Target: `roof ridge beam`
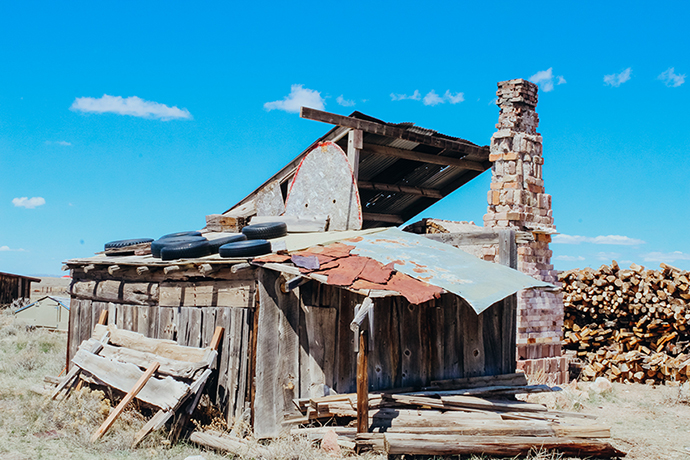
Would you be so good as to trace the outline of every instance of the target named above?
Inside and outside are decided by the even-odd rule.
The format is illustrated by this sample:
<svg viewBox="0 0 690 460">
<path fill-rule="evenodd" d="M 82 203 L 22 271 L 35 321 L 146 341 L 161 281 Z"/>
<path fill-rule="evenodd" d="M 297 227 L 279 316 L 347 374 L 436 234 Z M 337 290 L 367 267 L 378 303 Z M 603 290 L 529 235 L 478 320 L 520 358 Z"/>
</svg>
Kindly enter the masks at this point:
<svg viewBox="0 0 690 460">
<path fill-rule="evenodd" d="M 417 133 L 401 128 L 388 125 L 360 119 L 353 117 L 349 117 L 305 107 L 301 107 L 300 116 L 302 118 L 355 129 L 359 129 L 365 132 L 393 138 L 403 139 L 421 144 L 428 145 L 447 150 L 451 150 L 461 152 L 466 154 L 473 153 L 485 154 L 486 148 L 471 143 L 452 139 L 447 139 L 442 137 Z"/>
</svg>

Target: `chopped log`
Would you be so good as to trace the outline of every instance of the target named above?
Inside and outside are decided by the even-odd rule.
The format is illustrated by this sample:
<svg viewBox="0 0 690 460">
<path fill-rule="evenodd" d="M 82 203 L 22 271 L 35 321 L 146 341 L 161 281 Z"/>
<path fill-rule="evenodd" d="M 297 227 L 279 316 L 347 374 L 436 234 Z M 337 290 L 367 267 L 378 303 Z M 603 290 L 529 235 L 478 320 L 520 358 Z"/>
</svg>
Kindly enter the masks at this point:
<svg viewBox="0 0 690 460">
<path fill-rule="evenodd" d="M 602 441 L 551 437 L 490 437 L 439 435 L 400 434 L 384 434 L 384 440 L 385 450 L 388 455 L 468 455 L 479 454 L 511 457 L 521 455 L 526 455 L 533 449 L 553 450 L 568 455 L 586 457 L 603 457 L 608 458 L 625 456 L 625 453 L 617 449 L 610 444 Z"/>
</svg>

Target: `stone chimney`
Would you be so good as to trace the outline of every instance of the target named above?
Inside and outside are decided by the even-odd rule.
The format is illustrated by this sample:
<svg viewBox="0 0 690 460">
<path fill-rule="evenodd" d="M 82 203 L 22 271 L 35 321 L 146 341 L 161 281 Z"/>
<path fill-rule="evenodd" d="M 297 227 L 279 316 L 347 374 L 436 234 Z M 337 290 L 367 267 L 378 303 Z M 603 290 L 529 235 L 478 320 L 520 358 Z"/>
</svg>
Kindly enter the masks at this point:
<svg viewBox="0 0 690 460">
<path fill-rule="evenodd" d="M 551 196 L 544 193 L 542 145 L 542 137 L 536 131 L 539 119 L 536 110 L 538 86 L 521 78 L 498 83 L 497 102 L 500 109 L 497 131 L 492 137 L 490 147 L 490 159 L 493 163 L 491 188 L 488 194 L 488 209 L 484 219 L 484 227 L 511 228 L 533 234 L 534 242 L 518 243 L 518 270 L 543 281 L 557 284 L 557 274 L 550 262 L 552 252 L 548 249 L 552 234 L 555 230 L 551 207 Z M 527 373 L 543 371 L 552 383 L 562 383 L 567 376 L 567 362 L 561 356 L 561 339 L 563 319 L 563 304 L 561 294 L 532 290 L 518 292 L 517 331 L 518 367 L 522 366 Z"/>
</svg>

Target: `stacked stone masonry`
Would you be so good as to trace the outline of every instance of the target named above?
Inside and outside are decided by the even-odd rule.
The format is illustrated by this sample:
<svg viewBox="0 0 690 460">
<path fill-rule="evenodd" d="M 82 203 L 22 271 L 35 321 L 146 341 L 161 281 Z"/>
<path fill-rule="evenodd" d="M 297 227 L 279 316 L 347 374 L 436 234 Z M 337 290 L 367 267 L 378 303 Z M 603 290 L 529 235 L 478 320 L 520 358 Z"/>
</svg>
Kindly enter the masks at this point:
<svg viewBox="0 0 690 460">
<path fill-rule="evenodd" d="M 535 238 L 534 242 L 518 244 L 518 270 L 543 281 L 558 284 L 557 274 L 551 262 L 552 251 L 548 247 L 555 229 L 551 206 L 551 196 L 545 193 L 542 171 L 543 163 L 542 137 L 536 132 L 539 120 L 535 110 L 538 98 L 536 84 L 520 79 L 498 83 L 497 104 L 501 109 L 495 133 L 492 137 L 490 147 L 490 159 L 493 163 L 491 187 L 488 193 L 488 208 L 484 220 L 485 227 L 511 228 L 533 232 Z M 529 374 L 533 368 L 547 373 L 546 379 L 563 384 L 568 364 L 561 357 L 560 343 L 563 323 L 563 303 L 561 294 L 531 290 L 518 293 L 517 334 L 518 359 L 531 361 L 523 367 Z M 497 248 L 486 246 L 483 255 L 484 260 L 497 262 L 498 254 Z M 549 359 L 548 363 L 536 363 L 540 359 Z"/>
</svg>

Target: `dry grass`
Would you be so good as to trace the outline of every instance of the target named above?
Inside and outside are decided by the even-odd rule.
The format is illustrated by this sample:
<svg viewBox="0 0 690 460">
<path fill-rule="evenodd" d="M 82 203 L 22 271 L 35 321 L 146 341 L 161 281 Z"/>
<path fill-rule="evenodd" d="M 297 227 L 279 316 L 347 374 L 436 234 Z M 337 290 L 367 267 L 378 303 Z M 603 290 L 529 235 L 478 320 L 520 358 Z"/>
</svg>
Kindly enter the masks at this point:
<svg viewBox="0 0 690 460">
<path fill-rule="evenodd" d="M 135 407 L 126 411 L 101 441 L 91 445 L 89 438 L 103 421 L 111 407 L 109 396 L 97 391 L 83 389 L 62 402 L 53 401 L 48 398 L 51 388 L 44 385 L 43 378 L 47 375 L 58 375 L 64 366 L 66 334 L 42 330 L 28 331 L 14 320 L 9 311 L 0 311 L 0 458 L 10 460 L 27 460 L 60 458 L 79 460 L 131 459 L 135 460 L 155 458 L 182 460 L 189 456 L 200 455 L 209 460 L 228 457 L 186 443 L 170 446 L 163 434 L 150 435 L 138 449 L 130 449 L 129 445 L 134 433 L 146 422 Z M 612 425 L 613 445 L 629 453 L 628 459 L 687 459 L 690 453 L 690 385 L 679 387 L 655 387 L 615 384 L 609 394 L 598 394 L 590 389 L 590 384 L 577 383 L 564 388 L 564 392 L 529 396 L 530 401 L 543 403 L 552 409 L 582 411 L 599 415 L 600 422 Z M 311 460 L 332 458 L 304 438 L 282 438 L 271 443 L 272 460 Z M 560 460 L 562 456 L 543 452 L 535 452 L 526 458 L 530 460 Z M 367 460 L 382 460 L 385 456 L 369 454 L 359 458 L 344 451 L 344 456 Z M 471 460 L 487 460 L 491 457 L 473 456 Z"/>
</svg>

